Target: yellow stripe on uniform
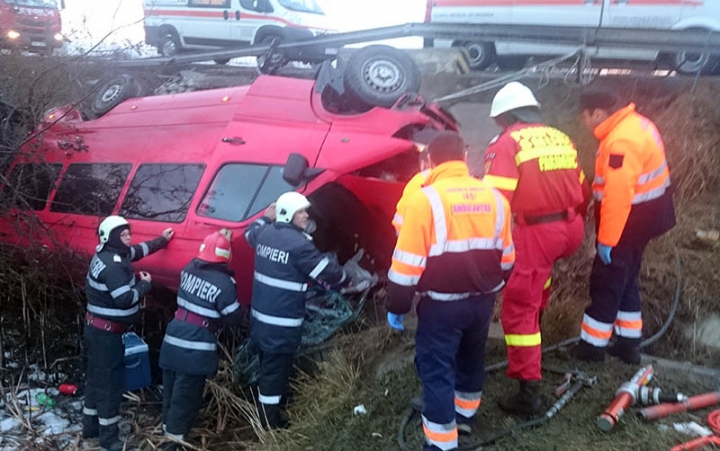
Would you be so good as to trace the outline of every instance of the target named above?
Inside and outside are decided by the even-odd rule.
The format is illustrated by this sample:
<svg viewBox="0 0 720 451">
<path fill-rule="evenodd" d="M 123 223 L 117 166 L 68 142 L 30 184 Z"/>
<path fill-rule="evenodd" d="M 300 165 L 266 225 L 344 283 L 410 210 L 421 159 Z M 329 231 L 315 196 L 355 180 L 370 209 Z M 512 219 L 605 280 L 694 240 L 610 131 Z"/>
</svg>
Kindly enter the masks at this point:
<svg viewBox="0 0 720 451">
<path fill-rule="evenodd" d="M 483 179 L 486 183 L 497 189 L 508 191 L 515 191 L 517 187 L 518 183 L 518 179 L 507 177 L 492 175 L 484 175 Z"/>
<path fill-rule="evenodd" d="M 530 347 L 537 346 L 541 345 L 541 332 L 536 333 L 527 335 L 515 334 L 505 334 L 506 343 L 508 346 L 523 347 Z"/>
<path fill-rule="evenodd" d="M 543 290 L 546 290 L 550 288 L 552 284 L 552 277 L 549 277 L 545 283 L 543 287 Z"/>
<path fill-rule="evenodd" d="M 522 150 L 516 154 L 515 161 L 518 166 L 526 162 L 543 157 L 556 156 L 577 156 L 577 151 L 573 148 L 552 147 L 548 148 L 543 148 Z"/>
</svg>

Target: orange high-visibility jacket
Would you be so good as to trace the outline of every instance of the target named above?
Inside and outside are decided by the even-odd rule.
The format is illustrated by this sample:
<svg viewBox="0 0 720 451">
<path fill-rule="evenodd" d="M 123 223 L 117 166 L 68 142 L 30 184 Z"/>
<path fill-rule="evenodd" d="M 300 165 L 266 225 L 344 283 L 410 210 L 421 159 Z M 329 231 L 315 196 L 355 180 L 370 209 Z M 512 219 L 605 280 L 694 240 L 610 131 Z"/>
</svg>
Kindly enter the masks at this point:
<svg viewBox="0 0 720 451">
<path fill-rule="evenodd" d="M 446 301 L 458 300 L 482 293 L 492 293 L 500 290 L 515 261 L 515 253 L 511 235 L 511 217 L 508 201 L 496 190 L 470 175 L 466 163 L 459 161 L 452 161 L 441 164 L 432 170 L 423 188 L 409 199 L 405 208 L 403 222 L 393 256 L 389 273 L 390 287 L 390 312 L 402 314 L 410 310 L 415 290 L 423 292 L 431 299 Z"/>
<path fill-rule="evenodd" d="M 396 206 L 396 212 L 393 219 L 392 224 L 395 228 L 398 234 L 402 225 L 404 208 L 410 198 L 419 191 L 420 191 L 430 172 L 430 169 L 416 173 L 406 185 L 404 189 L 401 197 Z"/>
<path fill-rule="evenodd" d="M 593 192 L 596 201 L 600 202 L 599 209 L 598 242 L 608 246 L 616 246 L 623 235 L 632 211 L 647 211 L 640 220 L 645 223 L 645 227 L 650 227 L 652 222 L 660 221 L 654 208 L 643 210 L 644 205 L 652 202 L 659 201 L 672 204 L 669 190 L 671 185 L 663 142 L 659 132 L 652 122 L 635 111 L 635 105 L 631 104 L 615 113 L 595 128 L 594 134 L 600 141 L 596 162 Z M 674 213 L 672 213 L 672 225 L 674 225 Z M 633 224 L 640 221 L 632 220 Z"/>
</svg>

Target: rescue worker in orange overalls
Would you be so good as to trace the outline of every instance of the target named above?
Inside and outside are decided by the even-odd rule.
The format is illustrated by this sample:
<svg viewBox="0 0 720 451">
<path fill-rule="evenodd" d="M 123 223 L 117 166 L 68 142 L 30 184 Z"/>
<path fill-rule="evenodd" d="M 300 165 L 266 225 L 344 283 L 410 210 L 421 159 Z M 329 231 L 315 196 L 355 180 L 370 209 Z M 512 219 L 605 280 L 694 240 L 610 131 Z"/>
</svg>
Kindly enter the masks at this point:
<svg viewBox="0 0 720 451">
<path fill-rule="evenodd" d="M 405 205 L 410 197 L 411 197 L 421 189 L 423 184 L 426 180 L 430 172 L 430 164 L 428 156 L 427 146 L 424 146 L 418 156 L 420 171 L 411 178 L 404 188 L 402 195 L 396 206 L 396 212 L 393 218 L 392 223 L 396 230 L 398 235 L 403 221 L 403 213 Z"/>
<path fill-rule="evenodd" d="M 539 390 L 541 378 L 541 337 L 539 319 L 548 302 L 553 264 L 559 259 L 569 257 L 581 244 L 584 232 L 584 214 L 590 194 L 588 186 L 583 190 L 584 176 L 577 158 L 577 152 L 570 138 L 560 131 L 541 123 L 539 104 L 530 89 L 518 82 L 512 82 L 503 87 L 496 95 L 491 106 L 491 116 L 504 131 L 490 143 L 485 156 L 485 182 L 499 190 L 510 202 L 515 224 L 512 232 L 517 257 L 515 267 L 503 294 L 501 317 L 508 353 L 507 377 L 519 380 L 519 391 L 511 397 L 500 400 L 499 405 L 507 413 L 534 414 L 541 412 L 542 406 Z"/>
<path fill-rule="evenodd" d="M 485 345 L 497 293 L 504 285 L 514 261 L 509 204 L 498 192 L 469 174 L 463 140 L 455 132 L 441 132 L 428 143 L 428 150 L 432 169 L 422 189 L 408 200 L 389 275 L 388 323 L 395 329 L 403 330 L 403 317 L 411 308 L 416 291 L 422 294 L 417 308 L 418 320 L 416 336 L 416 367 L 423 386 L 422 422 L 426 440 L 424 450 L 452 450 L 458 447 L 458 432 L 469 433 L 480 405 L 485 376 Z"/>
<path fill-rule="evenodd" d="M 581 341 L 574 350 L 575 358 L 586 361 L 603 361 L 608 344 L 614 329 L 617 340 L 606 352 L 630 364 L 639 364 L 642 329 L 641 303 L 638 282 L 643 252 L 649 241 L 669 231 L 676 223 L 672 195 L 672 187 L 662 139 L 656 126 L 647 118 L 637 113 L 633 103 L 618 108 L 618 99 L 612 91 L 592 90 L 581 94 L 581 117 L 584 124 L 600 142 L 596 160 L 593 188 L 597 227 L 597 251 L 590 278 L 591 305 L 586 309 L 581 328 Z"/>
</svg>

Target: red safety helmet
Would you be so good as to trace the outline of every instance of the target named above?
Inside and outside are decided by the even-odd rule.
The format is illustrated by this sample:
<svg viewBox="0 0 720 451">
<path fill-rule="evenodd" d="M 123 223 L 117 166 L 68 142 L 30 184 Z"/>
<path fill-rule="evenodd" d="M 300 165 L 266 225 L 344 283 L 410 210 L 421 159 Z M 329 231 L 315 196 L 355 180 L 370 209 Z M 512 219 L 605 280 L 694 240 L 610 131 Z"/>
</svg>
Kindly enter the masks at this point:
<svg viewBox="0 0 720 451">
<path fill-rule="evenodd" d="M 230 261 L 231 257 L 231 230 L 223 229 L 218 232 L 215 232 L 205 237 L 199 249 L 197 256 L 201 260 L 209 262 L 215 262 L 226 263 Z"/>
</svg>

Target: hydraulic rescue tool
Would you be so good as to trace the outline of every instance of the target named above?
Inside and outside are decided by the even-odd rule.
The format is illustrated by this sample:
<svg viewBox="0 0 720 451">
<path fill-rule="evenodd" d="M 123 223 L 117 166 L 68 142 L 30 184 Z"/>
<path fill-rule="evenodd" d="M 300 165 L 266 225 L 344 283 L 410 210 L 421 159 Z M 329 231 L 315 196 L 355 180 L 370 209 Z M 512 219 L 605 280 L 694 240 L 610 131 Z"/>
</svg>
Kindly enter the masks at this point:
<svg viewBox="0 0 720 451">
<path fill-rule="evenodd" d="M 606 431 L 610 431 L 624 414 L 627 408 L 637 402 L 640 388 L 648 384 L 653 376 L 653 369 L 651 364 L 639 370 L 629 381 L 622 384 L 617 391 L 615 399 L 598 418 L 597 423 L 601 430 Z"/>
<path fill-rule="evenodd" d="M 638 401 L 640 405 L 645 406 L 667 403 L 677 403 L 686 401 L 688 397 L 681 393 L 667 393 L 658 388 L 653 388 L 644 386 L 639 388 Z"/>
<path fill-rule="evenodd" d="M 689 411 L 701 409 L 715 405 L 720 404 L 720 391 L 716 391 L 690 397 L 684 402 L 662 404 L 642 409 L 639 413 L 640 417 L 647 421 L 650 421 L 668 416 L 672 414 Z"/>
</svg>

